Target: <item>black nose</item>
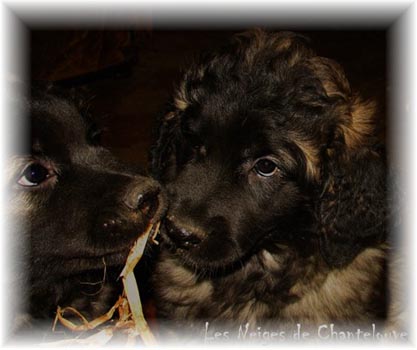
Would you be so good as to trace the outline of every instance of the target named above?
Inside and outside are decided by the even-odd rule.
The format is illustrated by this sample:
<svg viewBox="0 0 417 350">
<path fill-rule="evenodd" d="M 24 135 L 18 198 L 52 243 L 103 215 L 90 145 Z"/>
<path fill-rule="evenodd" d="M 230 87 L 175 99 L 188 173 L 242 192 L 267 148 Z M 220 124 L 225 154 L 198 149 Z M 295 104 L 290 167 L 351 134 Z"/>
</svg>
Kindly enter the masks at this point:
<svg viewBox="0 0 417 350">
<path fill-rule="evenodd" d="M 165 223 L 166 232 L 168 236 L 173 242 L 177 247 L 185 248 L 187 249 L 197 245 L 201 242 L 201 239 L 194 234 L 191 230 L 183 227 L 178 226 L 173 220 L 166 218 Z"/>
<path fill-rule="evenodd" d="M 135 211 L 141 211 L 143 215 L 149 219 L 153 218 L 158 209 L 160 203 L 159 197 L 161 190 L 159 185 L 154 181 L 142 181 L 128 188 L 127 192 L 124 198 L 124 203 L 130 210 Z"/>
</svg>

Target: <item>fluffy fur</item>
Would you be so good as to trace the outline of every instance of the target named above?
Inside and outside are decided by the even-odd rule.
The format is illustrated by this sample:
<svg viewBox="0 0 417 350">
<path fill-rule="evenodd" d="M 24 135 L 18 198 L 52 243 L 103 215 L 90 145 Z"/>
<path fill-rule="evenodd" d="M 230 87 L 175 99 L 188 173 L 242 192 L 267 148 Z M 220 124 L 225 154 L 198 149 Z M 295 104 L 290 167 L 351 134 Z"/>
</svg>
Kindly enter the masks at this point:
<svg viewBox="0 0 417 350">
<path fill-rule="evenodd" d="M 154 278 L 159 315 L 163 318 L 192 324 L 201 321 L 231 321 L 261 325 L 265 322 L 318 324 L 328 322 L 354 323 L 384 320 L 386 313 L 385 267 L 386 255 L 386 167 L 382 148 L 373 136 L 375 120 L 375 104 L 353 93 L 340 65 L 333 61 L 316 55 L 305 37 L 289 32 L 271 33 L 255 30 L 236 36 L 228 47 L 204 55 L 186 71 L 167 114 L 162 118 L 157 141 L 153 153 L 153 172 L 168 188 L 170 206 L 163 235 L 164 241 Z"/>
<path fill-rule="evenodd" d="M 117 162 L 107 150 L 97 145 L 97 130 L 86 115 L 82 115 L 82 108 L 76 99 L 57 92 L 34 90 L 25 112 L 17 118 L 20 123 L 26 118 L 29 143 L 19 143 L 9 164 L 9 188 L 10 218 L 15 232 L 12 240 L 15 245 L 14 265 L 18 268 L 14 275 L 20 277 L 13 289 L 20 294 L 16 300 L 20 314 L 16 318 L 17 328 L 21 322 L 35 324 L 42 320 L 54 317 L 57 305 L 75 307 L 88 318 L 99 316 L 105 313 L 116 299 L 120 283 L 117 279 L 132 244 L 150 220 L 158 220 L 163 210 L 163 195 L 157 182 L 136 172 Z"/>
</svg>

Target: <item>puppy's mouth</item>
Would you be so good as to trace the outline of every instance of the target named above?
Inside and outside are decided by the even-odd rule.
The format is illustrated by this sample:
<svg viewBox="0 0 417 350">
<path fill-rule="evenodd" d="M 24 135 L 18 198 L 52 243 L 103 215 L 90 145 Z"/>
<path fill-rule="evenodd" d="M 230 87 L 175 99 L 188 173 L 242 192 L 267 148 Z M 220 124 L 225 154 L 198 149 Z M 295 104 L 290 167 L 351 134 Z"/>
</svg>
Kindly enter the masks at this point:
<svg viewBox="0 0 417 350">
<path fill-rule="evenodd" d="M 176 219 L 172 216 L 168 216 L 164 221 L 163 230 L 161 230 L 164 243 L 167 243 L 171 248 L 176 249 L 180 249 L 189 251 L 195 249 L 200 245 L 207 235 L 194 228 L 188 227 L 183 224 L 180 225 Z"/>
<path fill-rule="evenodd" d="M 245 240 L 243 245 L 233 238 L 236 236 L 227 230 L 227 225 L 214 225 L 214 230 L 208 233 L 203 231 L 199 228 L 185 224 L 176 218 L 168 215 L 161 227 L 161 242 L 171 254 L 181 261 L 182 264 L 194 271 L 198 271 L 201 276 L 222 276 L 240 269 L 257 253 L 266 247 L 270 246 L 269 242 L 274 232 L 273 230 L 266 232 L 260 236 Z"/>
<path fill-rule="evenodd" d="M 168 215 L 161 226 L 161 242 L 167 250 L 179 259 L 183 265 L 199 272 L 202 277 L 205 273 L 216 274 L 226 274 L 238 268 L 241 268 L 246 258 L 246 254 L 240 249 L 238 245 L 225 230 L 219 228 L 208 233 L 194 226 L 185 224 L 173 216 Z"/>
</svg>

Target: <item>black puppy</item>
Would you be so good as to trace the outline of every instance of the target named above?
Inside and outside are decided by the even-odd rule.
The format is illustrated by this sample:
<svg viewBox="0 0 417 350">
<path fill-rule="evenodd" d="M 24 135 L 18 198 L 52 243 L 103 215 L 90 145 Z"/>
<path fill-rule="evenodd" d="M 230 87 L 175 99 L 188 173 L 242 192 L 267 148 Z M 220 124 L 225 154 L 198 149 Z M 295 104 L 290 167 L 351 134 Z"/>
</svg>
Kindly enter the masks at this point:
<svg viewBox="0 0 417 350">
<path fill-rule="evenodd" d="M 268 33 L 257 30 L 237 36 L 228 47 L 205 55 L 187 70 L 172 103 L 172 108 L 162 120 L 153 160 L 154 173 L 166 184 L 171 203 L 165 224 L 161 257 L 154 276 L 159 312 L 162 317 L 191 324 L 200 321 L 235 321 L 239 324 L 251 323 L 251 327 L 262 326 L 264 322 L 318 324 L 329 322 L 368 322 L 385 318 L 386 202 L 385 165 L 384 154 L 374 133 L 376 107 L 374 103 L 362 99 L 352 91 L 342 69 L 336 62 L 316 55 L 305 37 L 292 33 Z"/>
<path fill-rule="evenodd" d="M 21 143 L 12 159 L 9 198 L 11 206 L 11 221 L 14 225 L 15 262 L 19 266 L 15 276 L 20 276 L 15 298 L 20 306 L 20 318 L 17 322 L 54 317 L 57 306 L 73 306 L 86 316 L 90 318 L 104 314 L 115 300 L 118 292 L 114 289 L 121 283 L 116 281 L 132 244 L 150 221 L 160 219 L 164 206 L 163 195 L 157 182 L 147 177 L 139 175 L 116 161 L 108 151 L 96 145 L 97 131 L 87 117 L 80 112 L 81 108 L 75 99 L 47 91 L 40 92 L 33 88 L 31 99 L 27 107 L 30 144 Z"/>
</svg>

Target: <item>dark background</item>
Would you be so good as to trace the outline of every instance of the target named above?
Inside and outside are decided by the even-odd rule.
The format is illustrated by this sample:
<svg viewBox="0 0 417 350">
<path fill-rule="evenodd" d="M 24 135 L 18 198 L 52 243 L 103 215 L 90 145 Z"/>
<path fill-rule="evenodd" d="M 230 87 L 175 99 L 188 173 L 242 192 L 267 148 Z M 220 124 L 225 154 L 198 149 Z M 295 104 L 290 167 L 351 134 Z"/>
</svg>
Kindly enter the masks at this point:
<svg viewBox="0 0 417 350">
<path fill-rule="evenodd" d="M 139 30 L 41 30 L 31 31 L 30 60 L 31 76 L 32 80 L 41 80 L 52 81 L 64 86 L 81 88 L 90 106 L 90 111 L 98 125 L 104 128 L 103 143 L 112 150 L 115 155 L 126 161 L 146 167 L 156 117 L 162 112 L 166 103 L 181 75 L 182 69 L 187 66 L 196 55 L 203 50 L 210 50 L 225 43 L 232 34 L 243 30 L 157 30 L 150 27 Z M 306 31 L 300 30 L 299 32 L 311 38 L 314 47 L 319 55 L 334 59 L 342 64 L 353 89 L 358 91 L 365 97 L 377 99 L 381 107 L 380 126 L 382 139 L 385 133 L 386 57 L 386 31 Z"/>
</svg>

